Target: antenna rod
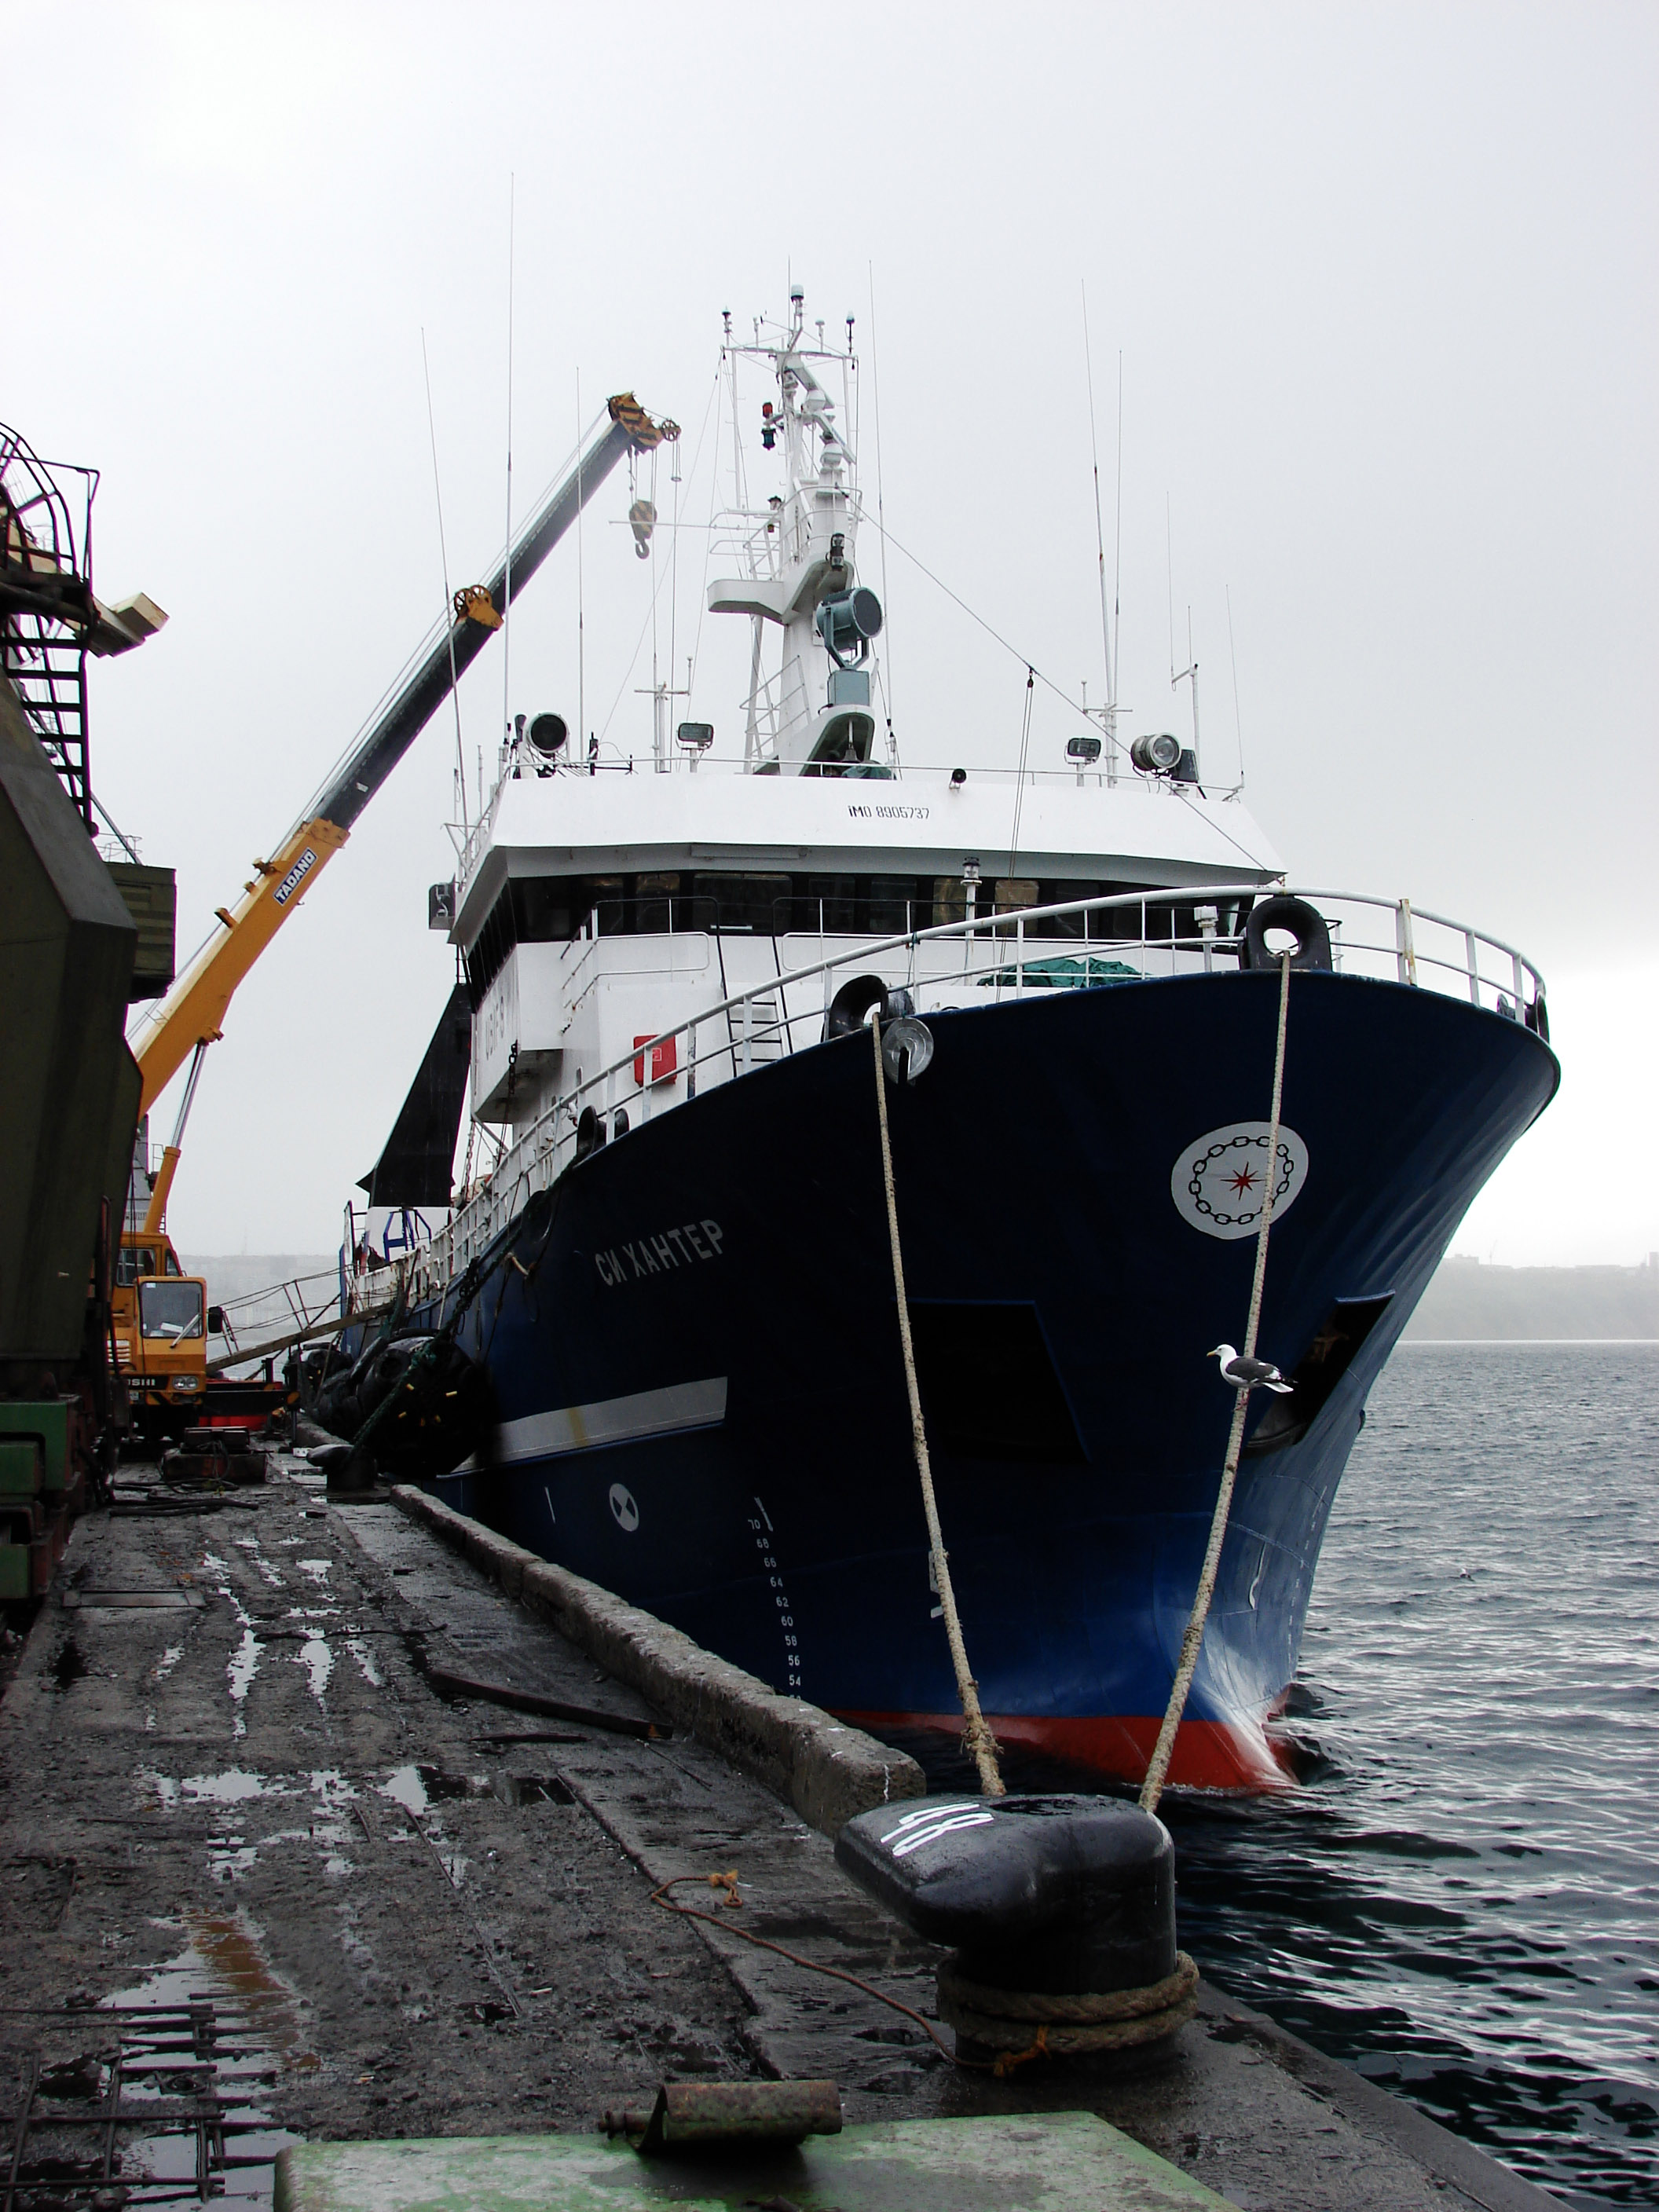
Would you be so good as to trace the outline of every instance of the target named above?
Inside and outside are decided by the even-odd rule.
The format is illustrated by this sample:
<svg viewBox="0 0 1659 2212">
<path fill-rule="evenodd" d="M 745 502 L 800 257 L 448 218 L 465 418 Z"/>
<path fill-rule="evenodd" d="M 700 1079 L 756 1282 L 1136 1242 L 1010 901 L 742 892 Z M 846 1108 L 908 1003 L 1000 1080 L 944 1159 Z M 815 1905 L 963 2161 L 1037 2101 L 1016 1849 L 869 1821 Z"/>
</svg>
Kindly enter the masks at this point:
<svg viewBox="0 0 1659 2212">
<path fill-rule="evenodd" d="M 1110 730 L 1115 740 L 1119 700 L 1118 679 L 1121 665 L 1121 582 L 1123 388 L 1123 354 L 1120 348 L 1118 364 L 1118 392 L 1113 622 L 1113 647 L 1110 672 L 1111 689 L 1108 707 Z M 1108 785 L 1115 785 L 1117 779 L 1115 742 L 1107 750 Z"/>
<path fill-rule="evenodd" d="M 577 543 L 578 591 L 578 753 L 586 741 L 585 699 L 585 615 L 581 477 L 582 461 L 579 455 L 581 431 L 581 406 L 580 392 L 580 368 L 578 365 L 575 374 L 576 417 L 579 449 L 578 471 Z"/>
<path fill-rule="evenodd" d="M 870 359 L 875 438 L 878 516 L 881 568 L 881 602 L 884 608 L 890 607 L 888 577 L 879 402 L 878 362 L 873 289 L 873 264 L 872 260 L 866 264 L 870 310 Z M 893 702 L 891 695 L 890 627 L 880 649 L 880 674 L 882 678 L 888 734 L 890 761 L 896 765 L 896 743 L 893 734 Z M 849 356 L 851 352 L 852 319 L 848 317 Z"/>
<path fill-rule="evenodd" d="M 1185 672 L 1190 682 L 1193 727 L 1193 750 L 1195 766 L 1201 766 L 1201 759 L 1197 678 L 1198 669 L 1193 641 L 1191 606 L 1188 610 L 1188 666 Z"/>
<path fill-rule="evenodd" d="M 1107 594 L 1095 400 L 1092 382 L 1091 356 L 1085 282 L 1082 285 L 1082 306 L 1091 429 L 1093 489 L 1097 548 L 1097 569 L 1105 675 L 1106 708 L 1103 712 L 1109 714 L 1115 696 Z"/>
<path fill-rule="evenodd" d="M 1245 779 L 1242 743 L 1242 720 L 1240 715 L 1237 661 L 1230 585 L 1226 588 L 1229 640 L 1235 706 L 1236 737 L 1238 762 L 1239 788 L 1243 789 Z"/>
<path fill-rule="evenodd" d="M 1170 682 L 1173 688 L 1176 681 L 1173 620 L 1172 539 L 1170 495 L 1166 489 L 1166 585 L 1168 599 L 1169 642 Z"/>
<path fill-rule="evenodd" d="M 454 708 L 457 750 L 457 784 L 464 833 L 468 828 L 461 714 L 454 645 L 454 624 L 441 501 L 441 492 L 426 337 L 423 325 L 421 333 L 430 443 L 432 456 L 444 595 L 445 623 L 450 664 L 451 692 Z"/>
</svg>

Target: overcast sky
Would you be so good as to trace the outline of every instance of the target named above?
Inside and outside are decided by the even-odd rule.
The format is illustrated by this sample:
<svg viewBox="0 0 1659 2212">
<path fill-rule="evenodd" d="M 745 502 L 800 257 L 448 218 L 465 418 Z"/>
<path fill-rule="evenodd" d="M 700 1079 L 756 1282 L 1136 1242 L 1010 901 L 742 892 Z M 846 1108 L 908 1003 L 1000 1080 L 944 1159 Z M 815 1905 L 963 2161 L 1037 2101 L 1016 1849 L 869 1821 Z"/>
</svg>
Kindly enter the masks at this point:
<svg viewBox="0 0 1659 2212">
<path fill-rule="evenodd" d="M 1659 1085 L 1655 766 L 1659 12 L 1651 6 L 674 7 L 18 6 L 2 0 L 12 274 L 0 331 L 1 411 L 46 456 L 98 465 L 95 580 L 106 599 L 143 587 L 172 615 L 162 636 L 94 678 L 94 775 L 113 818 L 179 875 L 181 956 L 298 813 L 443 602 L 421 343 L 426 332 L 453 583 L 486 574 L 505 526 L 508 204 L 514 205 L 514 477 L 520 514 L 605 393 L 628 387 L 684 425 L 685 513 L 707 516 L 720 315 L 783 312 L 792 271 L 835 336 L 852 313 L 866 357 L 866 491 L 878 383 L 887 525 L 1042 670 L 1101 696 L 1083 294 L 1109 470 L 1123 358 L 1122 692 L 1133 728 L 1170 726 L 1167 559 L 1182 631 L 1190 605 L 1211 772 L 1245 763 L 1249 805 L 1301 880 L 1397 894 L 1516 941 L 1544 968 L 1566 1072 L 1562 1097 L 1478 1203 L 1456 1245 L 1503 1261 L 1632 1261 L 1659 1244 L 1659 1181 L 1632 1161 Z M 450 953 L 423 929 L 426 884 L 447 874 L 454 727 L 432 726 L 237 999 L 204 1077 L 172 1212 L 177 1241 L 193 1251 L 327 1249 L 347 1191 L 377 1154 L 449 984 Z M 1025 673 L 896 557 L 886 587 L 896 726 L 909 759 L 1012 763 Z M 584 539 L 587 714 L 624 752 L 648 748 L 649 607 L 657 568 L 632 559 L 619 478 L 592 511 Z M 512 640 L 513 708 L 574 705 L 576 562 L 568 545 L 530 588 Z M 702 636 L 691 710 L 736 740 L 746 626 Z M 466 745 L 493 746 L 504 703 L 494 648 L 465 689 Z M 681 662 L 696 638 L 702 558 L 684 552 L 672 620 Z M 1070 727 L 1039 702 L 1032 757 L 1058 760 Z"/>
</svg>

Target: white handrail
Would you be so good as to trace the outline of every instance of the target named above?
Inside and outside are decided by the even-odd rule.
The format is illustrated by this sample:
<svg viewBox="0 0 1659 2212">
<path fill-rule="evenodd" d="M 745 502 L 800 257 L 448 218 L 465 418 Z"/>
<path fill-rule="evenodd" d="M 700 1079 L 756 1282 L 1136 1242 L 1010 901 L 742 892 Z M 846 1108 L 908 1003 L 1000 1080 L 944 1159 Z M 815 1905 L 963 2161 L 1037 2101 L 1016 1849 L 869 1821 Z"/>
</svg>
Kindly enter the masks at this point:
<svg viewBox="0 0 1659 2212">
<path fill-rule="evenodd" d="M 1257 882 L 1170 885 L 971 917 L 860 943 L 715 1000 L 626 1053 L 553 1101 L 519 1139 L 488 1182 L 425 1247 L 401 1263 L 417 1279 L 432 1274 L 417 1296 L 429 1296 L 444 1286 L 434 1273 L 441 1255 L 450 1272 L 482 1249 L 533 1193 L 551 1184 L 576 1133 L 581 1103 L 603 1104 L 608 1118 L 623 1073 L 678 1036 L 687 1038 L 687 1101 L 695 1096 L 698 1068 L 731 1059 L 732 1080 L 770 1063 L 753 1052 L 757 1037 L 781 1036 L 791 1050 L 796 1023 L 821 1023 L 830 998 L 830 979 L 836 972 L 867 966 L 898 951 L 910 954 L 908 987 L 947 988 L 953 980 L 994 988 L 1000 1001 L 1011 975 L 1015 997 L 1025 996 L 1029 975 L 1055 957 L 1107 958 L 1128 952 L 1169 954 L 1173 974 L 1181 955 L 1190 955 L 1209 969 L 1218 942 L 1212 920 L 1201 917 L 1196 937 L 1152 936 L 1146 909 L 1213 905 L 1278 893 L 1287 886 Z M 1292 889 L 1291 896 L 1376 910 L 1394 916 L 1393 942 L 1367 943 L 1340 929 L 1347 973 L 1363 955 L 1398 969 L 1402 988 L 1423 988 L 1424 970 L 1454 978 L 1477 1006 L 1485 989 L 1498 1011 L 1531 1020 L 1544 995 L 1541 975 L 1514 946 L 1402 900 L 1334 890 Z M 1143 911 L 1139 938 L 1058 938 L 1032 936 L 1030 925 L 1138 908 Z M 964 943 L 963 969 L 919 978 L 915 969 L 917 948 L 953 939 Z M 1462 941 L 1462 958 L 1446 959 L 1417 944 L 1417 928 L 1445 928 Z M 790 1011 L 789 989 L 822 976 L 823 1004 Z M 1480 948 L 1501 956 L 1509 970 L 1502 983 L 1480 973 Z M 711 1053 L 697 1048 L 700 1027 L 723 1019 L 724 1041 Z M 971 965 L 975 945 L 988 938 L 992 958 L 976 977 Z M 652 1119 L 652 1085 L 642 1089 L 643 1118 Z M 775 1003 L 757 1022 L 754 1001 L 764 998 Z"/>
</svg>

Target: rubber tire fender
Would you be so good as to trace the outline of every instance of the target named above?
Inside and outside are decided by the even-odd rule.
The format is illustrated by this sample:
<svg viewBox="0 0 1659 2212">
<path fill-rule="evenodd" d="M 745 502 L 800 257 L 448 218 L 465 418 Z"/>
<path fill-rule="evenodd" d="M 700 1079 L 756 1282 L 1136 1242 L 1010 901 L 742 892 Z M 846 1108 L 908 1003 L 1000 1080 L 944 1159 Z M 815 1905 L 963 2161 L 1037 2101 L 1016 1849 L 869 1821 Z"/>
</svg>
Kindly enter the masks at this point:
<svg viewBox="0 0 1659 2212">
<path fill-rule="evenodd" d="M 865 1026 L 865 1018 L 872 1006 L 880 1004 L 883 1024 L 915 1014 L 915 1005 L 910 993 L 902 988 L 891 990 L 879 977 L 868 975 L 854 978 L 837 991 L 826 1013 L 823 1041 L 855 1034 Z"/>
<path fill-rule="evenodd" d="M 1290 964 L 1296 969 L 1334 972 L 1334 963 L 1329 931 L 1324 918 L 1306 901 L 1288 894 L 1276 894 L 1255 905 L 1244 922 L 1241 963 L 1245 969 L 1277 969 L 1279 957 L 1267 946 L 1267 933 L 1271 929 L 1290 932 L 1297 941 Z"/>
</svg>

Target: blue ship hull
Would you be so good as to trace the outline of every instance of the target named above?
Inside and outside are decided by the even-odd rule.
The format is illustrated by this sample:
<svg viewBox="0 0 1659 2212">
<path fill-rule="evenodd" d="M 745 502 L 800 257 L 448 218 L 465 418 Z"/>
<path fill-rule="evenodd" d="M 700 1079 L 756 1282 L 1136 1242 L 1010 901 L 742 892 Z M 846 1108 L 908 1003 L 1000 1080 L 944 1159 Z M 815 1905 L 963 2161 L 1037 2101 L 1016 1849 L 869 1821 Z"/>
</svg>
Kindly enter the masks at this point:
<svg viewBox="0 0 1659 2212">
<path fill-rule="evenodd" d="M 543 1554 L 644 1607 L 771 1684 L 879 1729 L 959 1726 L 914 1464 L 888 1243 L 871 1045 L 863 1034 L 817 1046 L 703 1094 L 588 1157 L 525 1209 L 457 1340 L 489 1372 L 500 1425 L 493 1465 L 437 1484 L 440 1492 Z M 1133 1781 L 1143 1771 L 1169 1689 L 1208 1532 L 1234 1401 L 1206 1350 L 1243 1334 L 1256 1241 L 1203 1233 L 1172 1198 L 1171 1168 L 1202 1133 L 1267 1116 L 1277 1009 L 1277 976 L 1234 972 L 1064 993 L 930 1016 L 936 1056 L 914 1086 L 888 1091 L 897 1200 L 943 1523 L 970 1658 L 997 1735 Z M 1266 1787 L 1283 1778 L 1267 1727 L 1293 1675 L 1322 1531 L 1373 1381 L 1476 1191 L 1559 1080 L 1550 1048 L 1518 1022 L 1407 986 L 1299 970 L 1291 983 L 1283 1119 L 1306 1147 L 1305 1176 L 1272 1230 L 1260 1348 L 1297 1382 L 1291 1398 L 1256 1397 L 1207 1633 L 1170 1779 L 1202 1787 Z"/>
</svg>

